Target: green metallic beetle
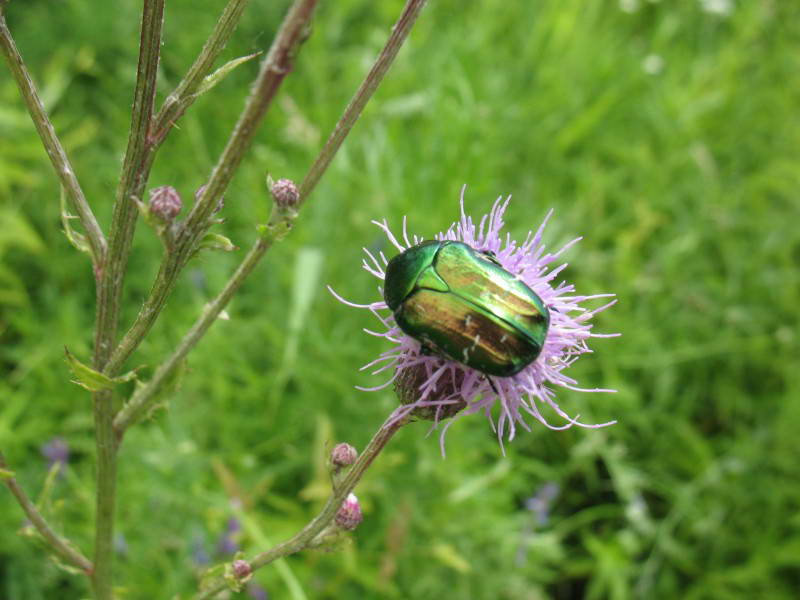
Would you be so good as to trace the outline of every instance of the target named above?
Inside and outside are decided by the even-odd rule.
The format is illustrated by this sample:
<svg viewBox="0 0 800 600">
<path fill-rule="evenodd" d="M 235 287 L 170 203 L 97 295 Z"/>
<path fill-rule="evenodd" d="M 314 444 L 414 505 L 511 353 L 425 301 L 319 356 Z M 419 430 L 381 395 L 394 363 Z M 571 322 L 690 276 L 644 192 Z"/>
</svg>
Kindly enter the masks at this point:
<svg viewBox="0 0 800 600">
<path fill-rule="evenodd" d="M 461 242 L 432 240 L 423 242 L 406 250 L 389 261 L 385 275 L 384 298 L 401 330 L 421 343 L 424 351 L 442 355 L 488 375 L 508 378 L 518 373 L 536 359 L 542 350 L 550 323 L 550 312 L 539 296 L 522 281 L 503 268 L 492 253 L 478 251 Z"/>
</svg>

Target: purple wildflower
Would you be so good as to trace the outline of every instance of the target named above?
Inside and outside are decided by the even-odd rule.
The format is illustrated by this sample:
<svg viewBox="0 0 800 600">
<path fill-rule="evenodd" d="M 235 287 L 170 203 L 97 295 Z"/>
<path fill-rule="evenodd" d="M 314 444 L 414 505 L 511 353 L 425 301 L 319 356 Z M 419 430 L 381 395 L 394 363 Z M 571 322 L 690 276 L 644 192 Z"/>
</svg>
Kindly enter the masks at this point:
<svg viewBox="0 0 800 600">
<path fill-rule="evenodd" d="M 57 464 L 60 469 L 68 462 L 70 454 L 70 450 L 66 441 L 60 437 L 55 437 L 41 447 L 41 453 L 48 461 L 48 470 Z"/>
<path fill-rule="evenodd" d="M 581 303 L 600 298 L 613 298 L 615 294 L 577 295 L 572 284 L 554 281 L 568 264 L 558 264 L 561 255 L 582 239 L 577 237 L 555 252 L 546 252 L 543 242 L 543 232 L 552 209 L 536 232 L 530 232 L 522 245 L 501 233 L 504 225 L 503 216 L 511 198 L 498 198 L 489 214 L 482 217 L 477 225 L 464 211 L 464 188 L 461 190 L 461 218 L 446 231 L 433 236 L 437 240 L 460 241 L 479 251 L 491 251 L 506 271 L 515 274 L 535 292 L 550 310 L 550 325 L 542 352 L 538 358 L 516 375 L 509 377 L 493 377 L 491 382 L 484 374 L 463 364 L 430 353 L 422 354 L 420 343 L 400 330 L 383 299 L 366 305 L 350 303 L 331 291 L 342 302 L 350 306 L 369 309 L 386 329 L 380 333 L 364 329 L 369 334 L 388 339 L 394 346 L 361 369 L 377 367 L 372 374 L 393 370 L 392 379 L 376 387 L 359 389 L 372 392 L 395 384 L 403 403 L 393 415 L 397 421 L 411 415 L 433 420 L 436 427 L 442 419 L 481 412 L 488 418 L 501 443 L 505 435 L 509 441 L 514 438 L 517 426 L 530 430 L 523 417 L 526 413 L 550 429 L 565 429 L 575 425 L 592 428 L 612 425 L 615 421 L 599 424 L 584 424 L 563 411 L 555 401 L 553 386 L 584 392 L 614 392 L 608 389 L 585 389 L 563 372 L 583 354 L 591 352 L 586 341 L 592 337 L 614 337 L 620 334 L 597 334 L 592 332 L 591 317 L 616 303 L 615 299 L 596 309 L 587 309 Z M 395 237 L 386 221 L 374 221 L 400 253 L 423 241 L 423 237 L 409 236 L 404 218 L 401 238 Z M 364 269 L 380 280 L 384 279 L 388 260 L 381 251 L 376 255 L 364 248 L 367 258 L 361 263 Z M 567 422 L 563 425 L 551 425 L 539 409 L 546 405 Z M 451 420 L 443 429 L 440 441 L 444 453 L 444 436 Z M 496 420 L 491 411 L 496 404 L 500 407 Z"/>
<path fill-rule="evenodd" d="M 557 483 L 549 482 L 544 485 L 537 491 L 535 495 L 527 499 L 525 504 L 526 508 L 534 514 L 538 525 L 542 526 L 546 525 L 549 519 L 549 513 L 551 504 L 556 498 L 560 491 L 560 487 Z"/>
<path fill-rule="evenodd" d="M 231 517 L 227 523 L 226 529 L 219 541 L 217 545 L 217 554 L 224 555 L 232 554 L 238 551 L 240 547 L 238 541 L 239 533 L 241 529 L 241 524 L 235 517 Z"/>
<path fill-rule="evenodd" d="M 211 562 L 211 558 L 206 547 L 205 536 L 198 534 L 193 537 L 190 546 L 190 551 L 193 563 L 198 567 L 202 567 L 207 565 Z"/>
<path fill-rule="evenodd" d="M 254 582 L 250 582 L 247 588 L 248 596 L 256 600 L 268 600 L 269 596 L 265 588 Z"/>
</svg>

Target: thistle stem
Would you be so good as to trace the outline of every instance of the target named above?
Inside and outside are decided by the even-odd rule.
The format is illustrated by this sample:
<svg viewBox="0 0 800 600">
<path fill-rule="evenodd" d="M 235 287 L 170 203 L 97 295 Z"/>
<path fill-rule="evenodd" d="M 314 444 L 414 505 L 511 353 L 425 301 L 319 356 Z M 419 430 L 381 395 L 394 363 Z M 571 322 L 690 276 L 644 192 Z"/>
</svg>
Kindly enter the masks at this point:
<svg viewBox="0 0 800 600">
<path fill-rule="evenodd" d="M 296 0 L 288 12 L 264 61 L 247 102 L 201 196 L 182 226 L 173 248 L 164 258 L 150 293 L 139 312 L 132 326 L 125 334 L 106 367 L 107 374 L 115 372 L 138 346 L 156 321 L 183 268 L 195 251 L 197 244 L 208 230 L 210 216 L 250 147 L 260 124 L 286 75 L 290 72 L 296 52 L 307 33 L 307 28 L 318 0 Z"/>
<path fill-rule="evenodd" d="M 328 167 L 346 137 L 384 77 L 412 28 L 426 0 L 408 0 L 400 16 L 392 29 L 391 35 L 364 80 L 359 87 L 327 140 L 325 145 L 299 187 L 300 195 L 303 200 L 309 196 Z"/>
<path fill-rule="evenodd" d="M 324 529 L 330 525 L 343 502 L 360 481 L 365 472 L 399 429 L 409 421 L 395 419 L 393 414 L 385 421 L 345 476 L 334 488 L 330 497 L 318 515 L 293 537 L 264 552 L 258 554 L 248 561 L 254 571 L 271 563 L 278 559 L 298 552 L 310 546 L 314 540 Z M 228 585 L 223 576 L 212 580 L 195 596 L 195 600 L 208 600 L 225 590 Z"/>
<path fill-rule="evenodd" d="M 53 166 L 57 176 L 66 192 L 72 208 L 77 214 L 86 233 L 95 269 L 99 270 L 104 262 L 107 246 L 105 237 L 85 197 L 71 164 L 43 105 L 31 76 L 11 35 L 2 12 L 0 12 L 0 46 L 30 114 L 31 118 Z"/>
<path fill-rule="evenodd" d="M 184 77 L 166 99 L 154 120 L 150 135 L 150 141 L 154 148 L 160 146 L 176 122 L 197 99 L 197 92 L 206 76 L 210 71 L 239 23 L 243 12 L 251 0 L 230 0 L 225 7 L 212 32 L 198 56 Z"/>
<path fill-rule="evenodd" d="M 3 476 L 2 479 L 25 513 L 28 519 L 33 526 L 52 548 L 58 554 L 69 563 L 82 570 L 85 574 L 90 575 L 93 569 L 92 563 L 64 537 L 57 534 L 47 522 L 38 510 L 36 506 L 25 493 L 14 477 Z M 0 453 L 0 469 L 8 469 L 2 453 Z"/>
<path fill-rule="evenodd" d="M 147 149 L 147 138 L 153 112 L 163 19 L 164 0 L 145 0 L 142 15 L 140 50 L 129 140 L 113 210 L 109 241 L 108 258 L 98 279 L 94 366 L 99 371 L 105 367 L 115 342 L 123 283 L 136 224 L 137 210 L 134 199 L 141 195 L 153 156 Z M 93 399 L 97 460 L 97 477 L 93 587 L 96 600 L 113 600 L 113 544 L 118 443 L 113 427 L 114 410 L 112 392 L 104 391 L 93 394 Z"/>
<path fill-rule="evenodd" d="M 137 390 L 132 397 L 119 412 L 114 420 L 114 427 L 120 439 L 124 434 L 125 430 L 140 419 L 153 405 L 161 388 L 207 331 L 270 247 L 287 233 L 296 215 L 295 211 L 287 212 L 276 209 L 275 214 L 264 234 L 258 239 L 223 289 L 212 302 L 205 307 L 202 314 L 183 338 L 174 352 L 159 367 L 149 382 Z"/>
</svg>

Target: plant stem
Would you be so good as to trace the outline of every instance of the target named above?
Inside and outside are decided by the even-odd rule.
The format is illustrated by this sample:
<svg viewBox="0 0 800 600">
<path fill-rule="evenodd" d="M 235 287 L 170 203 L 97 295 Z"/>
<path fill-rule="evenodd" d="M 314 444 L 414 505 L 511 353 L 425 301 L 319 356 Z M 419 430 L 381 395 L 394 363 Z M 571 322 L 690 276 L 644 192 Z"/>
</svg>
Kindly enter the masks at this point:
<svg viewBox="0 0 800 600">
<path fill-rule="evenodd" d="M 209 228 L 209 218 L 250 147 L 257 130 L 281 83 L 291 69 L 294 57 L 300 44 L 305 38 L 306 30 L 318 0 L 296 0 L 287 14 L 263 63 L 250 95 L 229 140 L 212 173 L 203 193 L 196 203 L 183 225 L 172 250 L 165 256 L 150 293 L 139 312 L 134 323 L 121 340 L 106 368 L 107 373 L 115 372 L 138 346 L 147 334 L 159 315 L 181 271 L 194 252 L 197 244 Z"/>
<path fill-rule="evenodd" d="M 93 564 L 65 538 L 56 533 L 45 520 L 35 505 L 28 497 L 19 485 L 14 477 L 3 478 L 3 482 L 10 490 L 25 513 L 29 521 L 39 533 L 62 558 L 88 575 L 93 571 Z M 7 465 L 1 452 L 0 455 L 0 468 L 5 469 Z"/>
<path fill-rule="evenodd" d="M 176 122 L 185 112 L 197 98 L 196 94 L 204 79 L 211 69 L 236 28 L 243 12 L 250 0 L 229 0 L 212 32 L 195 61 L 173 92 L 169 94 L 154 120 L 150 136 L 150 142 L 155 147 L 159 147 Z"/>
<path fill-rule="evenodd" d="M 313 190 L 380 83 L 405 40 L 426 0 L 409 0 L 397 21 L 388 40 L 369 72 L 351 100 L 300 186 L 300 201 L 304 201 Z M 133 325 L 126 333 L 112 356 L 107 369 L 108 374 L 117 371 L 138 346 L 146 335 L 161 312 L 183 266 L 176 257 L 167 256 L 162 264 L 150 294 L 139 313 Z M 192 214 L 200 211 L 207 218 L 213 208 L 215 199 L 220 197 L 225 187 L 215 194 L 210 183 L 224 172 L 226 155 L 234 148 L 240 146 L 229 143 L 212 174 L 211 180 Z M 234 135 L 247 127 L 245 116 L 253 99 L 252 94 L 244 113 L 237 124 Z M 258 82 L 262 80 L 262 75 L 268 71 L 267 66 L 278 42 L 277 37 L 263 66 Z M 291 65 L 281 67 L 277 63 L 274 67 L 282 77 Z M 285 20 L 281 30 L 290 19 L 291 13 Z M 187 231 L 196 227 L 187 223 Z M 223 183 L 226 188 L 230 177 Z M 261 86 L 257 82 L 256 89 Z"/>
<path fill-rule="evenodd" d="M 296 215 L 294 211 L 283 211 L 276 208 L 272 219 L 265 232 L 256 242 L 218 296 L 205 307 L 202 314 L 183 338 L 174 352 L 159 367 L 151 379 L 146 385 L 139 387 L 132 397 L 119 412 L 114 420 L 114 425 L 117 435 L 121 438 L 127 428 L 139 420 L 153 405 L 161 388 L 207 331 L 258 263 L 261 258 L 272 245 L 286 235 Z"/>
<path fill-rule="evenodd" d="M 301 199 L 306 199 L 311 193 L 329 165 L 341 145 L 385 75 L 414 24 L 419 13 L 427 0 L 408 0 L 399 18 L 393 27 L 390 37 L 364 80 L 349 103 L 322 150 L 307 174 L 299 188 Z"/>
<path fill-rule="evenodd" d="M 352 466 L 340 483 L 336 486 L 321 512 L 293 537 L 264 552 L 258 554 L 248 561 L 254 571 L 280 558 L 300 551 L 310 546 L 313 541 L 324 529 L 330 525 L 343 502 L 359 482 L 365 472 L 398 430 L 409 421 L 404 419 L 398 420 L 390 416 L 384 423 Z M 218 577 L 207 583 L 205 588 L 196 596 L 194 600 L 209 600 L 229 586 L 223 577 Z"/>
<path fill-rule="evenodd" d="M 164 0 L 145 0 L 142 15 L 140 50 L 129 140 L 113 210 L 109 241 L 108 259 L 98 279 L 94 366 L 98 371 L 104 368 L 114 346 L 124 278 L 136 223 L 138 209 L 133 200 L 141 196 L 153 155 L 147 148 L 148 132 L 153 114 L 163 19 Z M 118 442 L 113 427 L 113 394 L 109 391 L 94 393 L 93 400 L 97 457 L 97 477 L 93 587 L 96 600 L 113 600 L 113 544 Z"/>
<path fill-rule="evenodd" d="M 12 74 L 18 86 L 36 129 L 59 179 L 67 194 L 72 208 L 77 214 L 86 233 L 96 271 L 100 269 L 104 261 L 107 247 L 104 235 L 84 195 L 71 164 L 42 103 L 34 83 L 8 28 L 3 15 L 0 11 L 0 44 Z"/>
</svg>

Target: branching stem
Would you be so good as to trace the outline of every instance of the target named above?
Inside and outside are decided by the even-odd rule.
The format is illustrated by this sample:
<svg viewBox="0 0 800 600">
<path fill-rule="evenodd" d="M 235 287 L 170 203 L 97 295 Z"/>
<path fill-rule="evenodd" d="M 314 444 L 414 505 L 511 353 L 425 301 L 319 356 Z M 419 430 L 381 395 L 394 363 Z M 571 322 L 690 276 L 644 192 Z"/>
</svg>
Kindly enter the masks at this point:
<svg viewBox="0 0 800 600">
<path fill-rule="evenodd" d="M 251 567 L 255 570 L 271 563 L 280 558 L 293 554 L 311 546 L 316 537 L 330 525 L 343 502 L 359 482 L 367 469 L 377 457 L 397 431 L 409 421 L 395 419 L 393 414 L 383 424 L 342 480 L 335 488 L 320 513 L 293 537 L 264 552 L 258 554 L 249 560 Z M 194 600 L 208 600 L 225 590 L 228 585 L 223 576 L 208 582 Z"/>
<path fill-rule="evenodd" d="M 71 164 L 43 105 L 31 76 L 11 35 L 2 12 L 0 12 L 0 46 L 26 105 L 36 129 L 48 155 L 58 178 L 66 191 L 71 207 L 77 214 L 82 225 L 85 230 L 96 271 L 102 268 L 106 253 L 107 246 L 105 237 L 85 197 Z"/>
<path fill-rule="evenodd" d="M 25 493 L 14 477 L 3 477 L 3 482 L 11 492 L 23 510 L 32 525 L 53 549 L 59 555 L 70 564 L 78 568 L 89 576 L 93 570 L 93 564 L 65 538 L 56 533 L 43 517 L 35 505 Z M 1 452 L 0 455 L 0 469 L 6 469 L 7 465 Z"/>
</svg>

